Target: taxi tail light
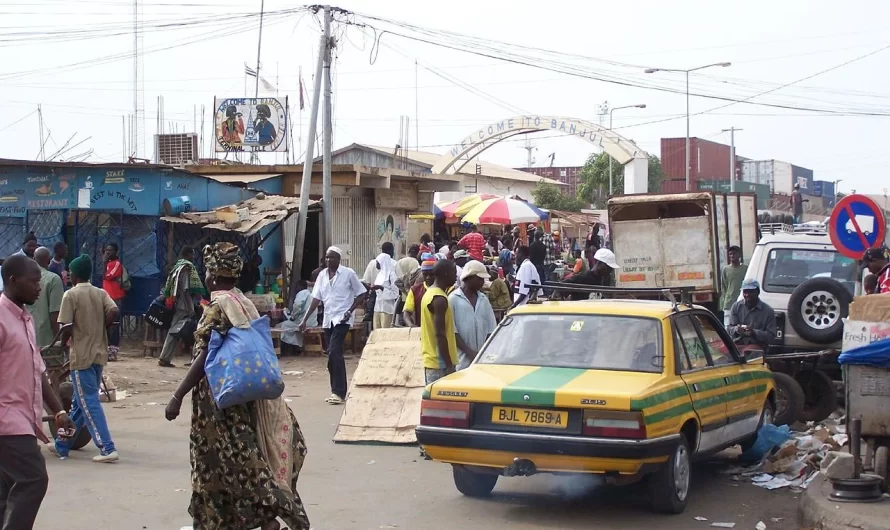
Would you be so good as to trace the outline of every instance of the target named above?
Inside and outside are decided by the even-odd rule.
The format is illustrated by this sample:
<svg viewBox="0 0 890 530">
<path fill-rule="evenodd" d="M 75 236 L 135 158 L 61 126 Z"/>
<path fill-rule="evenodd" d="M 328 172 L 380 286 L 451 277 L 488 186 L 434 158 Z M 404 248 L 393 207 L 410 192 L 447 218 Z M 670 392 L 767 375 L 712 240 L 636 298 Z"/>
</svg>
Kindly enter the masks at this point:
<svg viewBox="0 0 890 530">
<path fill-rule="evenodd" d="M 420 424 L 433 426 L 465 428 L 469 427 L 470 421 L 470 403 L 462 402 L 437 401 L 424 399 L 421 406 Z"/>
<path fill-rule="evenodd" d="M 582 435 L 612 438 L 623 438 L 646 439 L 646 429 L 642 414 L 638 412 L 585 411 L 583 418 Z"/>
</svg>

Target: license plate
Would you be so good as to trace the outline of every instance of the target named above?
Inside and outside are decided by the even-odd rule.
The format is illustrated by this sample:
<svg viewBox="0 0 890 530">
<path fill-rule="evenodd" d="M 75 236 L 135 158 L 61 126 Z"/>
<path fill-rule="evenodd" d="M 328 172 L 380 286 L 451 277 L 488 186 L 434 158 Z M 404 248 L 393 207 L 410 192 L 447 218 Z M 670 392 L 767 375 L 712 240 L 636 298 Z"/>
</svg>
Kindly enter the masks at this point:
<svg viewBox="0 0 890 530">
<path fill-rule="evenodd" d="M 498 407 L 494 407 L 492 413 L 491 423 L 525 426 L 556 428 L 563 429 L 567 428 L 568 418 L 568 411 L 552 411 L 531 409 Z"/>
</svg>

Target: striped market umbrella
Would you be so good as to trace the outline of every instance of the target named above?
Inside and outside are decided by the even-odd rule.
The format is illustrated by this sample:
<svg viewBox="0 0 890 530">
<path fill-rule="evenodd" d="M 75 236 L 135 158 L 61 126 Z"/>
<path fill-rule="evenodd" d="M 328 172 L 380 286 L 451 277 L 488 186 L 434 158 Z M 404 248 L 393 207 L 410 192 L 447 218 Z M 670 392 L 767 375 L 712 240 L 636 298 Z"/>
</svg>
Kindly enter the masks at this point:
<svg viewBox="0 0 890 530">
<path fill-rule="evenodd" d="M 548 218 L 548 214 L 531 204 L 524 201 L 513 199 L 496 198 L 486 200 L 471 209 L 462 219 L 463 223 L 480 224 L 493 224 L 502 225 L 524 223 L 536 223 Z"/>
<path fill-rule="evenodd" d="M 481 202 L 490 199 L 498 198 L 498 196 L 491 194 L 473 194 L 454 201 L 447 201 L 434 205 L 434 213 L 437 219 L 444 219 L 460 218 Z"/>
</svg>

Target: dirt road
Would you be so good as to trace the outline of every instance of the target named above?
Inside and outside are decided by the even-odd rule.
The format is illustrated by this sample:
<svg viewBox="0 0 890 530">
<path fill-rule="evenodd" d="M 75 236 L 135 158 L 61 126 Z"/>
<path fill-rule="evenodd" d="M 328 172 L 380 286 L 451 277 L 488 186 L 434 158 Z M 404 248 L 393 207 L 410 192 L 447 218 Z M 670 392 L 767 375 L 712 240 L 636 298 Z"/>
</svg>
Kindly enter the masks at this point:
<svg viewBox="0 0 890 530">
<path fill-rule="evenodd" d="M 711 522 L 735 522 L 737 530 L 753 528 L 761 520 L 770 528 L 793 528 L 798 497 L 787 491 L 769 492 L 717 473 L 722 464 L 702 463 L 695 468 L 690 504 L 685 514 L 671 517 L 649 513 L 641 489 L 601 487 L 590 481 L 541 475 L 529 478 L 502 479 L 490 500 L 467 499 L 454 490 L 449 466 L 422 460 L 416 447 L 402 447 L 334 444 L 330 441 L 342 410 L 322 402 L 329 393 L 323 358 L 284 360 L 282 370 L 304 372 L 287 377 L 286 395 L 308 440 L 309 454 L 298 485 L 315 530 L 454 529 L 468 530 L 498 528 L 520 530 L 544 528 L 621 530 L 651 527 L 666 530 L 708 528 Z M 110 427 L 122 459 L 118 464 L 94 464 L 90 459 L 97 451 L 92 445 L 60 462 L 46 452 L 51 483 L 36 528 L 40 529 L 177 530 L 191 524 L 187 511 L 190 493 L 188 454 L 188 413 L 171 424 L 163 419 L 163 408 L 186 369 L 160 369 L 152 361 L 130 358 L 109 367 L 119 387 L 138 392 L 117 403 L 106 404 Z M 696 516 L 708 518 L 708 522 L 695 521 Z"/>
</svg>

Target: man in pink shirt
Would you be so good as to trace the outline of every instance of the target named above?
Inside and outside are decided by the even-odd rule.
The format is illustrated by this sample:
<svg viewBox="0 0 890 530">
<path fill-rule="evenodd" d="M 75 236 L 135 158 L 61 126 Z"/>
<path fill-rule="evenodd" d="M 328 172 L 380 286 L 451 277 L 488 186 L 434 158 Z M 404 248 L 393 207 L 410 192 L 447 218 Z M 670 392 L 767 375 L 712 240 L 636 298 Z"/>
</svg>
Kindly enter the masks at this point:
<svg viewBox="0 0 890 530">
<path fill-rule="evenodd" d="M 37 440 L 49 441 L 43 430 L 42 422 L 44 401 L 54 414 L 57 426 L 68 435 L 75 435 L 75 426 L 66 413 L 45 375 L 45 367 L 36 343 L 36 337 L 31 315 L 23 306 L 35 303 L 39 295 L 41 271 L 36 262 L 24 255 L 13 255 L 5 260 L 2 269 L 4 288 L 0 301 L 0 521 L 4 530 L 32 529 L 48 485 L 47 471 Z"/>
</svg>

